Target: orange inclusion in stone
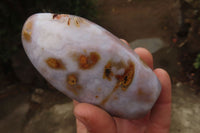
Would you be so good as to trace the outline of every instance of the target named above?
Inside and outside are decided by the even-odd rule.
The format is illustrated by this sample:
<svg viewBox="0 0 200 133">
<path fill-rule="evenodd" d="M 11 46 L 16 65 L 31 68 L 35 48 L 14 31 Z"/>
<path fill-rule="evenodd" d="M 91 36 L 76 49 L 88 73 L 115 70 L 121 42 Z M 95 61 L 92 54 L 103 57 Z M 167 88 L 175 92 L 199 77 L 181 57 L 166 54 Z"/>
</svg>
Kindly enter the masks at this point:
<svg viewBox="0 0 200 133">
<path fill-rule="evenodd" d="M 56 69 L 66 69 L 63 63 L 60 59 L 52 58 L 48 58 L 46 61 L 47 65 L 51 68 Z"/>
<path fill-rule="evenodd" d="M 32 21 L 28 21 L 25 25 L 24 30 L 23 28 L 22 34 L 24 38 L 27 42 L 30 42 L 31 41 L 32 27 Z"/>
<path fill-rule="evenodd" d="M 91 52 L 89 56 L 83 55 L 82 54 L 79 58 L 79 67 L 82 69 L 89 69 L 93 67 L 94 65 L 95 67 L 95 65 L 100 59 L 100 55 L 99 54 L 95 52 Z"/>
</svg>

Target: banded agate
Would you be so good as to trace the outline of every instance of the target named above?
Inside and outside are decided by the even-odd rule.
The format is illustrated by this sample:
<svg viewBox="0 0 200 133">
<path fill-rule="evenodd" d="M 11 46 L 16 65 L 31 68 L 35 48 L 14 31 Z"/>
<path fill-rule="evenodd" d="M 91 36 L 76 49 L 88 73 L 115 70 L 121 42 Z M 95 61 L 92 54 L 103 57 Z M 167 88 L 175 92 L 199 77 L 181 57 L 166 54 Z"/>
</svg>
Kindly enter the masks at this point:
<svg viewBox="0 0 200 133">
<path fill-rule="evenodd" d="M 156 76 L 148 66 L 144 64 L 138 56 L 130 47 L 126 45 L 120 40 L 109 32 L 101 27 L 83 18 L 77 16 L 61 14 L 39 13 L 28 18 L 24 25 L 22 32 L 22 40 L 24 48 L 30 60 L 37 70 L 42 74 L 44 78 L 60 91 L 71 98 L 81 102 L 91 103 L 102 108 L 112 115 L 115 116 L 130 119 L 140 118 L 146 114 L 152 107 L 156 101 L 161 91 L 161 86 L 159 81 Z"/>
</svg>

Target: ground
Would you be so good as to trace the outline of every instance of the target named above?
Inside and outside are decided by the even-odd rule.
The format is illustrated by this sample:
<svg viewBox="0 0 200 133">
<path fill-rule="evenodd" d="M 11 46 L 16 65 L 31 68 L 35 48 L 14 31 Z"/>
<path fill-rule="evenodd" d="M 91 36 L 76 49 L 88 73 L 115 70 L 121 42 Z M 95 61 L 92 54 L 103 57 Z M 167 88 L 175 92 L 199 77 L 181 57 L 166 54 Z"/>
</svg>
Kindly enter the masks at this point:
<svg viewBox="0 0 200 133">
<path fill-rule="evenodd" d="M 94 21 L 108 30 L 117 36 L 126 40 L 130 43 L 132 48 L 139 46 L 145 47 L 153 53 L 154 59 L 154 68 L 160 67 L 165 69 L 169 72 L 172 82 L 172 119 L 170 132 L 173 133 L 197 133 L 200 129 L 198 125 L 200 122 L 200 117 L 197 117 L 200 111 L 199 99 L 199 95 L 197 90 L 198 86 L 194 84 L 194 75 L 192 65 L 191 52 L 194 57 L 194 53 L 198 52 L 198 48 L 196 36 L 200 37 L 196 35 L 194 29 L 199 28 L 194 16 L 192 16 L 190 12 L 195 12 L 189 8 L 193 0 L 187 0 L 183 1 L 175 0 L 156 0 L 152 1 L 144 0 L 100 0 L 98 4 L 99 15 Z M 67 97 L 56 90 L 41 77 L 28 60 L 23 50 L 21 50 L 12 58 L 12 65 L 14 68 L 15 78 L 11 80 L 4 80 L 0 86 L 0 103 L 1 107 L 0 114 L 0 130 L 5 133 L 9 133 L 13 132 L 18 133 L 75 133 L 75 119 L 72 112 L 73 108 L 72 101 Z M 7 74 L 7 79 L 10 79 L 13 75 Z M 189 67 L 190 72 L 186 73 Z M 190 23 L 190 28 L 186 25 Z"/>
</svg>

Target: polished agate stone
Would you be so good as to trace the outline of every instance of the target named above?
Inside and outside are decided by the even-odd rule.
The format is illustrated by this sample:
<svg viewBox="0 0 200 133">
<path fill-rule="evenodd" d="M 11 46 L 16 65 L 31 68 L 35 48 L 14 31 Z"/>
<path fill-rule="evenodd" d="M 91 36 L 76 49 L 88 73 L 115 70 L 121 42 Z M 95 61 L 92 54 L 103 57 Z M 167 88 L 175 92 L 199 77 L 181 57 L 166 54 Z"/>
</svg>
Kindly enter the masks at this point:
<svg viewBox="0 0 200 133">
<path fill-rule="evenodd" d="M 83 18 L 77 16 L 61 14 L 39 13 L 28 18 L 24 25 L 22 32 L 22 40 L 24 48 L 30 60 L 35 67 L 43 76 L 43 77 L 57 89 L 71 98 L 81 102 L 91 103 L 105 110 L 109 113 L 114 116 L 130 119 L 140 118 L 149 112 L 159 96 L 161 89 L 160 83 L 156 76 L 152 71 L 129 46 L 125 44 L 119 39 L 103 28 Z"/>
</svg>

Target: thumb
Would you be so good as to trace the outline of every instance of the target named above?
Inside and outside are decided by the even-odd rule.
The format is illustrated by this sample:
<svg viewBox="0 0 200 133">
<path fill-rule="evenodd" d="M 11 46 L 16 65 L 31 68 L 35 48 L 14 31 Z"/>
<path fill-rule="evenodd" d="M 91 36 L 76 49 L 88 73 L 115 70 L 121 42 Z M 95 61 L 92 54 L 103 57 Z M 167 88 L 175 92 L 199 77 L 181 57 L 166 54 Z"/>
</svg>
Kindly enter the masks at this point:
<svg viewBox="0 0 200 133">
<path fill-rule="evenodd" d="M 114 119 L 106 112 L 98 107 L 95 106 L 90 104 L 84 103 L 80 103 L 76 105 L 74 109 L 74 114 L 75 116 L 78 120 L 79 121 L 84 124 L 87 129 L 89 133 L 116 133 L 116 125 Z M 80 130 L 78 133 L 82 133 Z M 77 126 L 79 126 L 78 124 Z"/>
</svg>

